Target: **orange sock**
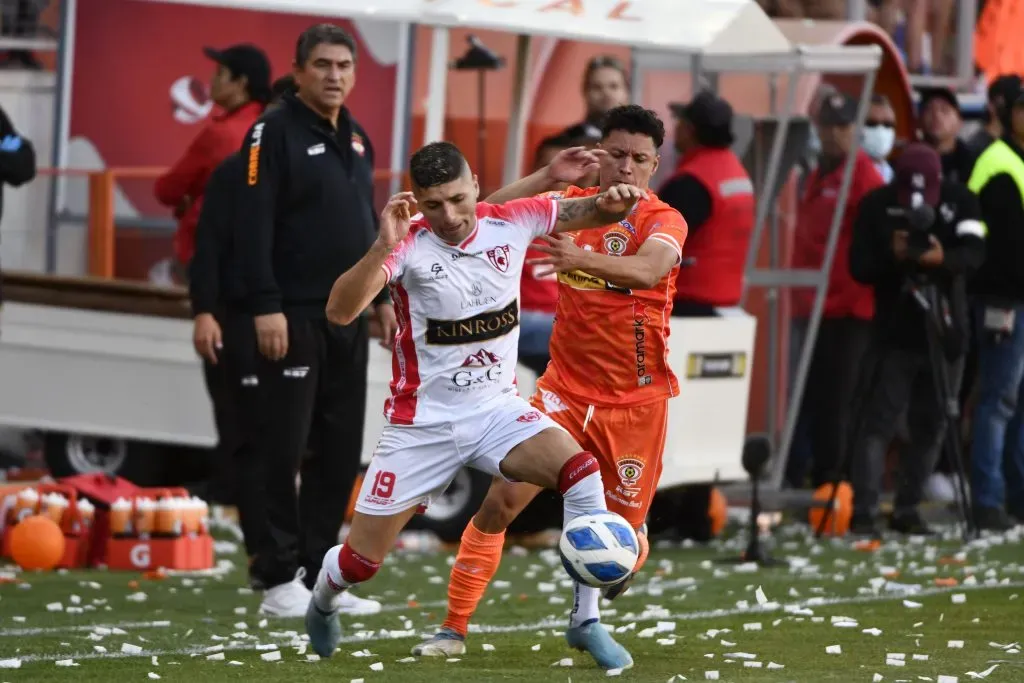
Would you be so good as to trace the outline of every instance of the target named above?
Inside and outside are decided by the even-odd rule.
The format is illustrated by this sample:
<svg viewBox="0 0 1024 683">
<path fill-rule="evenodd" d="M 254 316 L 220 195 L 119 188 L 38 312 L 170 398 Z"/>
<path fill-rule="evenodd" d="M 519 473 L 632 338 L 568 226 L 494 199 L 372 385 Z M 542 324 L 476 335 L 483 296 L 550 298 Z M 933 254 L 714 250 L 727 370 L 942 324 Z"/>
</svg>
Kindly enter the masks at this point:
<svg viewBox="0 0 1024 683">
<path fill-rule="evenodd" d="M 489 534 L 479 531 L 472 519 L 463 532 L 455 563 L 451 571 L 448 592 L 448 612 L 443 627 L 465 636 L 468 630 L 468 624 L 487 586 L 497 570 L 501 559 L 505 533 Z"/>
</svg>

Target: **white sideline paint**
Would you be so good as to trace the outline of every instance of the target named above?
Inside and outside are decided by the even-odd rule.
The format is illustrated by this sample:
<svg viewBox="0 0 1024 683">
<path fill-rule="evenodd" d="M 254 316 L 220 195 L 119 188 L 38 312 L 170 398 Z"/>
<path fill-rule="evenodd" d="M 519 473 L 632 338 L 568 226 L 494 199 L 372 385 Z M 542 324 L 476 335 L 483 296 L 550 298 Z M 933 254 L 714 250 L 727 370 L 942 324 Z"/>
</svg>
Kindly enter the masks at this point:
<svg viewBox="0 0 1024 683">
<path fill-rule="evenodd" d="M 31 636 L 53 634 L 81 632 L 91 632 L 98 628 L 142 629 L 155 628 L 165 628 L 172 625 L 170 620 L 161 620 L 157 621 L 122 622 L 103 624 L 73 625 L 49 627 L 34 627 L 4 628 L 0 629 L 0 638 L 5 637 Z M 380 612 L 394 612 L 412 609 L 405 603 L 383 604 Z M 419 603 L 417 608 L 435 608 L 447 606 L 447 601 L 431 601 Z M 269 617 L 280 623 L 275 617 Z"/>
<path fill-rule="evenodd" d="M 158 621 L 124 622 L 105 624 L 96 624 L 50 627 L 29 627 L 0 629 L 0 637 L 11 637 L 80 632 L 91 632 L 99 628 L 114 629 L 112 628 L 132 629 L 158 628 L 171 626 L 171 622 L 166 620 Z"/>
<path fill-rule="evenodd" d="M 807 604 L 806 600 L 767 609 L 760 607 L 726 609 L 677 613 L 666 616 L 658 616 L 659 620 L 687 621 L 768 612 L 782 612 L 785 607 L 807 607 L 817 609 L 834 606 L 896 601 L 904 599 L 905 594 L 893 594 L 826 599 Z M 26 663 L 62 660 L 120 659 L 134 657 L 167 656 L 188 656 L 208 653 L 210 644 L 204 644 L 176 649 L 143 650 L 137 653 L 109 652 L 103 653 L 91 652 L 49 654 L 45 655 L 25 655 L 17 658 Z M 471 624 L 470 634 L 513 633 L 565 627 L 565 619 L 548 619 L 530 624 L 517 624 L 501 626 L 475 626 Z M 990 586 L 983 585 L 927 588 L 914 593 L 919 597 L 940 595 L 950 593 L 1024 587 L 1024 582 L 1011 582 L 1007 584 Z M 224 645 L 222 651 L 253 651 L 273 644 L 280 648 L 291 647 L 293 640 L 268 640 L 262 643 L 249 643 L 234 645 Z M 394 636 L 386 633 L 368 637 L 349 636 L 342 638 L 341 645 L 408 639 L 414 637 L 406 635 Z"/>
</svg>

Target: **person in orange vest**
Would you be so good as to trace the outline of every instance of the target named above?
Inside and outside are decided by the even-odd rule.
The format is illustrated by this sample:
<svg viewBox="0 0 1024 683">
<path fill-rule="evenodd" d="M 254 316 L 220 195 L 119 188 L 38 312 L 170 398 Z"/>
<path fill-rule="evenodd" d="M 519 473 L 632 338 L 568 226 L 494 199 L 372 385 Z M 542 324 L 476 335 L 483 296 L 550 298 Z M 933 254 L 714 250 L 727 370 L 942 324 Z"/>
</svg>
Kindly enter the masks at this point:
<svg viewBox="0 0 1024 683">
<path fill-rule="evenodd" d="M 673 316 L 712 316 L 716 307 L 737 306 L 741 298 L 745 260 L 755 219 L 755 202 L 752 182 L 740 160 L 730 148 L 734 138 L 732 132 L 733 109 L 728 102 L 709 91 L 702 91 L 688 104 L 670 103 L 670 109 L 677 118 L 675 145 L 682 158 L 676 171 L 657 193 L 660 198 L 683 215 L 689 227 L 685 256 L 690 265 L 680 269 L 677 277 Z"/>
</svg>

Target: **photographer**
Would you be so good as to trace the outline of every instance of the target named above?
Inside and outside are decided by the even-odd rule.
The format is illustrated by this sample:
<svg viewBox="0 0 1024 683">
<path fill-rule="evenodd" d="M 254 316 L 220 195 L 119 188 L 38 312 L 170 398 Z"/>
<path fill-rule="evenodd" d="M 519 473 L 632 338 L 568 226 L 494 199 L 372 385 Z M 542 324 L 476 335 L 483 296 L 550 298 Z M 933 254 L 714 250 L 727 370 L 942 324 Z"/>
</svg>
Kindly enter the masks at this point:
<svg viewBox="0 0 1024 683">
<path fill-rule="evenodd" d="M 908 146 L 894 164 L 894 183 L 869 192 L 862 200 L 856 220 L 850 254 L 850 272 L 857 281 L 874 286 L 876 305 L 872 334 L 872 351 L 868 358 L 865 391 L 853 437 L 852 478 L 855 499 L 851 530 L 857 534 L 880 535 L 875 522 L 886 456 L 899 415 L 907 408 L 910 443 L 901 455 L 894 510 L 889 526 L 897 532 L 920 535 L 931 533 L 917 511 L 925 481 L 935 468 L 946 430 L 945 406 L 937 386 L 928 343 L 936 342 L 940 351 L 934 357 L 945 366 L 938 376 L 946 378 L 948 396 L 956 396 L 968 339 L 966 279 L 984 261 L 984 229 L 977 197 L 961 184 L 943 181 L 940 156 L 928 146 L 916 142 Z"/>
</svg>

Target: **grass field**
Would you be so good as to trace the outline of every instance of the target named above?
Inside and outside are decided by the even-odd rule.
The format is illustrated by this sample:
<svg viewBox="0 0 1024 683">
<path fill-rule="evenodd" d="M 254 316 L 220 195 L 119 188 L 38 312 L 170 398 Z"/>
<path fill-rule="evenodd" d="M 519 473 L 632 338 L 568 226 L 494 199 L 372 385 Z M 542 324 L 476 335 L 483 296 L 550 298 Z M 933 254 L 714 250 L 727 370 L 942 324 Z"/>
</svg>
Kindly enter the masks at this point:
<svg viewBox="0 0 1024 683">
<path fill-rule="evenodd" d="M 1024 538 L 1021 531 L 964 546 L 952 540 L 923 543 L 887 543 L 874 552 L 855 551 L 848 542 L 809 540 L 801 528 L 780 530 L 775 555 L 789 559 L 788 566 L 769 569 L 722 565 L 713 561 L 739 552 L 735 542 L 685 549 L 676 544 L 660 544 L 632 591 L 608 606 L 604 620 L 633 654 L 637 664 L 620 678 L 639 681 L 708 680 L 735 681 L 966 681 L 985 674 L 988 681 L 1024 681 Z M 240 588 L 243 556 L 222 542 L 221 571 L 213 576 L 173 576 L 157 581 L 134 574 L 94 571 L 30 574 L 5 573 L 0 588 L 0 681 L 267 680 L 298 681 L 591 681 L 607 678 L 585 654 L 568 650 L 562 637 L 569 605 L 566 583 L 554 552 L 510 548 L 480 610 L 464 656 L 455 661 L 408 661 L 409 648 L 442 621 L 451 552 L 395 554 L 363 593 L 385 601 L 385 612 L 345 623 L 346 640 L 331 660 L 310 661 L 300 620 L 267 620 L 257 614 L 258 596 Z"/>
</svg>

